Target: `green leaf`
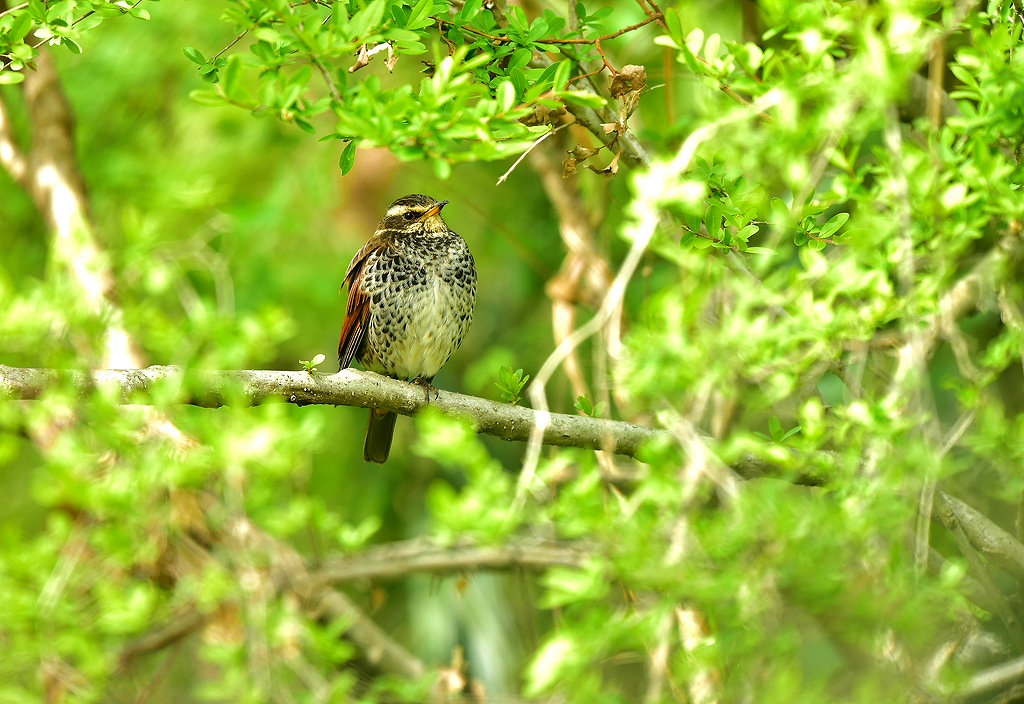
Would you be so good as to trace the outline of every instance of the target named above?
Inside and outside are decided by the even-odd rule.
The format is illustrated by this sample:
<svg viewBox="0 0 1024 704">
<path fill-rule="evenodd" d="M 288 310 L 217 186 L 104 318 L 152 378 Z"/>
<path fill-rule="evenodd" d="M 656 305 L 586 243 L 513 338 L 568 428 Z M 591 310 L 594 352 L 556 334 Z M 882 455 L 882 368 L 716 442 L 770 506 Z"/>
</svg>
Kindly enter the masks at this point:
<svg viewBox="0 0 1024 704">
<path fill-rule="evenodd" d="M 599 110 L 606 107 L 607 103 L 603 97 L 588 91 L 565 91 L 560 94 L 567 102 Z"/>
<path fill-rule="evenodd" d="M 509 71 L 509 78 L 516 90 L 517 99 L 522 100 L 527 92 L 528 87 L 527 80 L 524 73 L 521 69 L 516 68 Z"/>
<path fill-rule="evenodd" d="M 705 36 L 703 32 L 700 28 L 695 28 L 685 37 L 684 44 L 686 49 L 695 56 L 699 55 L 704 44 Z"/>
<path fill-rule="evenodd" d="M 527 37 L 527 42 L 535 42 L 543 38 L 548 32 L 548 25 L 546 19 L 542 18 L 537 18 L 530 27 Z"/>
<path fill-rule="evenodd" d="M 478 15 L 482 9 L 483 4 L 483 0 L 467 0 L 456 17 L 464 21 L 470 21 Z"/>
<path fill-rule="evenodd" d="M 61 0 L 58 2 L 52 3 L 47 5 L 46 16 L 47 23 L 52 23 L 56 20 L 65 18 L 71 14 L 76 4 L 74 0 Z"/>
<path fill-rule="evenodd" d="M 15 71 L 0 71 L 0 85 L 11 85 L 20 83 L 24 81 L 25 77 L 24 73 Z"/>
<path fill-rule="evenodd" d="M 675 7 L 669 7 L 665 12 L 665 24 L 669 31 L 669 35 L 676 44 L 683 44 L 683 24 Z"/>
<path fill-rule="evenodd" d="M 433 0 L 419 0 L 412 10 L 405 26 L 410 27 L 416 27 L 425 26 L 430 23 L 430 13 L 433 8 Z"/>
<path fill-rule="evenodd" d="M 562 670 L 567 668 L 567 664 L 575 660 L 580 649 L 571 639 L 564 637 L 556 637 L 543 645 L 534 657 L 528 671 L 525 692 L 528 697 L 538 697 L 553 687 L 561 678 Z"/>
<path fill-rule="evenodd" d="M 819 236 L 823 238 L 827 238 L 832 236 L 836 232 L 849 220 L 851 214 L 843 212 L 834 216 L 823 226 Z"/>
<path fill-rule="evenodd" d="M 371 2 L 356 13 L 352 17 L 349 24 L 349 31 L 352 32 L 357 40 L 364 41 L 367 39 L 366 35 L 372 31 L 378 29 L 383 19 L 385 10 L 387 6 L 385 0 L 371 0 Z"/>
<path fill-rule="evenodd" d="M 713 240 L 720 240 L 719 234 L 721 230 L 722 220 L 721 208 L 717 205 L 713 204 L 708 207 L 705 215 L 704 222 L 709 237 Z"/>
<path fill-rule="evenodd" d="M 566 59 L 555 64 L 556 68 L 553 78 L 553 90 L 556 92 L 564 91 L 569 80 L 572 69 L 572 63 Z"/>
<path fill-rule="evenodd" d="M 236 100 L 240 98 L 240 88 L 239 84 L 241 69 L 241 58 L 237 55 L 232 55 L 229 59 L 226 67 L 223 73 L 223 86 L 224 94 L 229 97 Z"/>
<path fill-rule="evenodd" d="M 356 153 L 356 143 L 354 140 L 348 142 L 343 150 L 339 160 L 339 165 L 342 175 L 347 175 L 352 169 L 354 165 Z"/>
<path fill-rule="evenodd" d="M 790 210 L 788 205 L 781 198 L 773 197 L 770 202 L 770 205 L 772 213 L 772 218 L 775 223 L 779 225 L 784 224 L 789 224 L 790 220 Z"/>
<path fill-rule="evenodd" d="M 201 52 L 197 49 L 193 47 L 185 47 L 183 50 L 184 55 L 191 61 L 201 66 L 206 64 L 206 60 Z"/>
<path fill-rule="evenodd" d="M 736 234 L 736 238 L 745 241 L 755 234 L 760 230 L 759 226 L 754 224 L 749 224 L 740 229 Z"/>
<path fill-rule="evenodd" d="M 513 69 L 524 68 L 528 65 L 532 57 L 533 52 L 529 49 L 525 48 L 519 48 L 512 54 L 507 63 L 507 70 L 510 71 Z"/>
<path fill-rule="evenodd" d="M 575 408 L 585 415 L 589 416 L 593 415 L 594 408 L 592 403 L 588 397 L 584 395 L 579 395 L 574 404 Z"/>
<path fill-rule="evenodd" d="M 509 5 L 507 8 L 507 17 L 511 27 L 525 34 L 529 28 L 529 22 L 523 9 L 516 5 Z"/>
<path fill-rule="evenodd" d="M 8 40 L 12 42 L 20 42 L 30 31 L 33 23 L 32 18 L 29 13 L 21 13 L 16 16 L 8 33 Z"/>
<path fill-rule="evenodd" d="M 514 404 L 518 404 L 520 400 L 520 394 L 531 376 L 524 374 L 524 370 L 521 368 L 514 371 L 510 367 L 504 366 L 500 366 L 498 373 L 499 380 L 496 384 L 501 392 L 500 396 L 503 401 Z"/>
<path fill-rule="evenodd" d="M 61 43 L 69 49 L 72 53 L 80 55 L 83 51 L 81 47 L 75 40 L 68 37 L 61 37 Z"/>
</svg>

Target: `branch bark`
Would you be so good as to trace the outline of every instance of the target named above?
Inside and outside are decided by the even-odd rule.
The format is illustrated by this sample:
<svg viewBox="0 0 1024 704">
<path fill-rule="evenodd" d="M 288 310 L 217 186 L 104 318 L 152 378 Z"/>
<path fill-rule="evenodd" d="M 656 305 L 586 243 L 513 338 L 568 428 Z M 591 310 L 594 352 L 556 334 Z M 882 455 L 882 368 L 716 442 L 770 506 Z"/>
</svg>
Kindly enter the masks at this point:
<svg viewBox="0 0 1024 704">
<path fill-rule="evenodd" d="M 310 573 L 311 586 L 316 587 L 323 585 L 364 580 L 397 580 L 420 572 L 443 573 L 475 570 L 544 569 L 554 566 L 580 568 L 590 553 L 577 545 L 519 540 L 501 546 L 483 546 L 465 542 L 451 546 L 438 546 L 422 540 L 412 540 L 373 548 L 359 555 L 338 557 L 328 560 L 318 569 Z"/>
<path fill-rule="evenodd" d="M 320 404 L 383 408 L 404 415 L 413 415 L 430 404 L 449 414 L 471 418 L 479 432 L 511 441 L 527 441 L 537 421 L 538 412 L 530 409 L 440 390 L 428 402 L 422 387 L 368 372 L 346 369 L 334 374 L 263 370 L 213 371 L 188 371 L 172 366 L 153 366 L 139 370 L 116 370 L 106 369 L 85 371 L 21 368 L 0 365 L 0 394 L 16 399 L 30 400 L 39 398 L 47 388 L 57 384 L 70 384 L 83 392 L 93 388 L 106 388 L 118 391 L 121 403 L 146 405 L 155 389 L 174 389 L 173 402 L 211 408 L 228 405 L 241 398 L 254 404 L 270 400 L 280 400 L 298 405 Z M 543 435 L 543 444 L 607 450 L 622 455 L 635 456 L 645 442 L 664 436 L 664 431 L 644 427 L 625 422 L 562 414 L 551 414 Z"/>
<path fill-rule="evenodd" d="M 939 492 L 933 512 L 934 517 L 942 519 L 944 514 L 948 520 L 954 520 L 963 531 L 972 546 L 988 560 L 1018 580 L 1024 581 L 1024 546 L 1012 535 L 975 509 L 964 502 L 944 492 Z"/>
</svg>

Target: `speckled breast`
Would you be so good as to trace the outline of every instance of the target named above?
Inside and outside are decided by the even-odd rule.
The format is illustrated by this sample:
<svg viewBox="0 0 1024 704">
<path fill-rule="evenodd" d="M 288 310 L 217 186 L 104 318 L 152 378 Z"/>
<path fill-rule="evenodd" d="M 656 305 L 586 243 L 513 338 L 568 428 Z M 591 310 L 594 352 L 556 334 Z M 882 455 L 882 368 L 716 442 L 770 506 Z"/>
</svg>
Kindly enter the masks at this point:
<svg viewBox="0 0 1024 704">
<path fill-rule="evenodd" d="M 368 369 L 401 379 L 432 379 L 461 344 L 471 325 L 475 305 L 477 277 L 473 258 L 464 240 L 456 234 L 450 232 L 416 245 L 408 244 L 380 250 L 366 266 L 363 287 L 369 298 L 369 317 L 366 340 L 358 360 Z"/>
</svg>

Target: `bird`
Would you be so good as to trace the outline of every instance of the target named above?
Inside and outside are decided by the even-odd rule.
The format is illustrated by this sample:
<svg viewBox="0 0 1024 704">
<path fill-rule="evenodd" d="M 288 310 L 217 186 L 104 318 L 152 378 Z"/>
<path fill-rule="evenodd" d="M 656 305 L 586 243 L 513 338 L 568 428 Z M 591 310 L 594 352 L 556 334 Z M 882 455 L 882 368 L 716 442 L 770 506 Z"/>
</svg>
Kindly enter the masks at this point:
<svg viewBox="0 0 1024 704">
<path fill-rule="evenodd" d="M 346 310 L 338 347 L 340 370 L 357 362 L 366 369 L 391 377 L 424 385 L 428 400 L 434 377 L 459 347 L 472 324 L 477 292 L 477 273 L 473 256 L 465 240 L 449 227 L 440 214 L 449 201 L 412 193 L 397 199 L 388 207 L 371 239 L 356 253 L 347 269 L 341 289 L 348 288 Z M 383 464 L 389 456 L 397 414 L 381 409 L 371 409 L 363 449 L 364 461 Z"/>
</svg>

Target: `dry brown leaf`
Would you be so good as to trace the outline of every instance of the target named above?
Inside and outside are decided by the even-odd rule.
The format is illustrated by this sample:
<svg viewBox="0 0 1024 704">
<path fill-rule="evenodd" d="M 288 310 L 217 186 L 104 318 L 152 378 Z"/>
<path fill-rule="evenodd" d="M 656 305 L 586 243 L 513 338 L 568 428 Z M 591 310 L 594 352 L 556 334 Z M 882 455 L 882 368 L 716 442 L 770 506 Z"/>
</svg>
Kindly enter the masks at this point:
<svg viewBox="0 0 1024 704">
<path fill-rule="evenodd" d="M 348 73 L 353 73 L 369 64 L 369 55 L 365 44 L 361 45 L 357 54 L 356 63 L 348 69 Z"/>
<path fill-rule="evenodd" d="M 629 93 L 635 93 L 641 91 L 646 87 L 647 79 L 646 69 L 642 66 L 634 65 L 625 65 L 617 74 L 612 77 L 609 90 L 612 97 L 617 98 L 621 97 Z"/>
</svg>

